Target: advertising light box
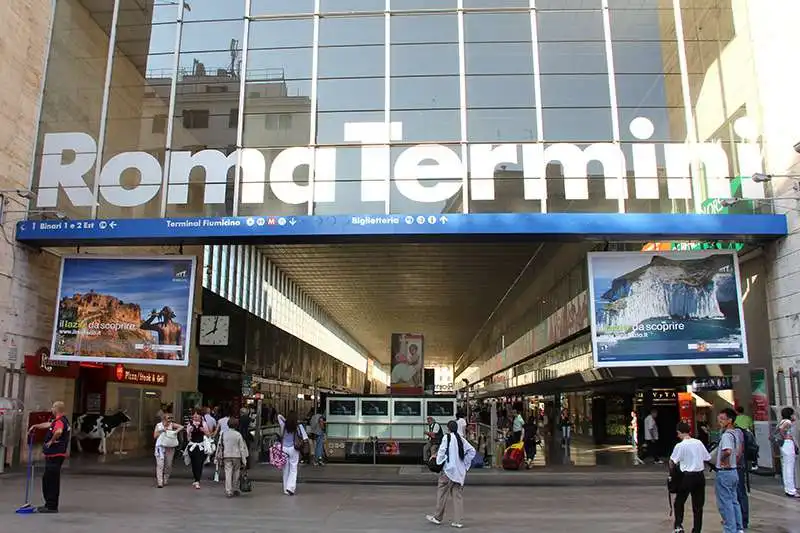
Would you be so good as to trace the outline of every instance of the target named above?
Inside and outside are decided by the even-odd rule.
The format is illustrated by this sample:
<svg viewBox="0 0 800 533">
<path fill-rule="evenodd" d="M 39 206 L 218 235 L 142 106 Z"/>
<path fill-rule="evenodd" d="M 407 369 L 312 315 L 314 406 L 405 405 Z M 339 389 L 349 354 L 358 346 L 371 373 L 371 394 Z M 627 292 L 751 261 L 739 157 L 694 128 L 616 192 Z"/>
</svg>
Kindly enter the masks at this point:
<svg viewBox="0 0 800 533">
<path fill-rule="evenodd" d="M 589 254 L 589 269 L 591 326 L 595 364 L 599 367 L 627 367 L 684 365 L 745 364 L 748 360 L 742 308 L 738 259 L 734 251 L 699 251 L 695 252 L 598 252 Z"/>
<path fill-rule="evenodd" d="M 62 262 L 51 355 L 52 360 L 88 362 L 188 366 L 195 278 L 195 257 L 163 256 L 139 258 L 86 256 L 65 257 Z"/>
</svg>

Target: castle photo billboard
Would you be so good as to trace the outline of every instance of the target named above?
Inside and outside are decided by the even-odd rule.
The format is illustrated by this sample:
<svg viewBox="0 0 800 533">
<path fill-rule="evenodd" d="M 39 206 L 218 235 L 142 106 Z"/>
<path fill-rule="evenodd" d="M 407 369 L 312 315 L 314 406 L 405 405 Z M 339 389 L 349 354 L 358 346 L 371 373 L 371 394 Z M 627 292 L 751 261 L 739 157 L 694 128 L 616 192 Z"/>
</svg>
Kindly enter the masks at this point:
<svg viewBox="0 0 800 533">
<path fill-rule="evenodd" d="M 73 256 L 62 259 L 58 301 L 50 359 L 56 360 L 106 363 L 134 363 L 138 364 L 186 366 L 188 362 L 195 280 L 195 258 L 179 256 L 138 257 L 134 258 L 85 256 Z"/>
<path fill-rule="evenodd" d="M 590 292 L 591 329 L 595 364 L 599 367 L 634 367 L 649 366 L 742 364 L 748 363 L 747 349 L 743 318 L 738 259 L 733 251 L 698 251 L 691 252 L 598 252 L 589 254 L 588 261 Z"/>
</svg>

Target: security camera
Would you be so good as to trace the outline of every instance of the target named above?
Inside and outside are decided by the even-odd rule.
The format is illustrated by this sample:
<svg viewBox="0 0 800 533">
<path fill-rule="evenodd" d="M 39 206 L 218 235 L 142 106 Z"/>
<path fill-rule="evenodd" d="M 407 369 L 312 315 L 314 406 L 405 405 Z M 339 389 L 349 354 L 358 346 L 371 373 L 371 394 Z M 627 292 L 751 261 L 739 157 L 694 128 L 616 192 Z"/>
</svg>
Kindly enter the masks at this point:
<svg viewBox="0 0 800 533">
<path fill-rule="evenodd" d="M 797 142 L 794 146 L 794 151 L 800 154 L 800 142 Z"/>
</svg>

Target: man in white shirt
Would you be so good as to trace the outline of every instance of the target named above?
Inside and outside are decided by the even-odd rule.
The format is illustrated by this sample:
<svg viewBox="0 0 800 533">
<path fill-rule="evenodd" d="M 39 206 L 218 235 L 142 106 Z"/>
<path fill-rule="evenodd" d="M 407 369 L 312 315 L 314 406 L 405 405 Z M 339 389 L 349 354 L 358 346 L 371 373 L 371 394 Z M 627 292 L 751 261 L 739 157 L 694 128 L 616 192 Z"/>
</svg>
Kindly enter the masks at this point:
<svg viewBox="0 0 800 533">
<path fill-rule="evenodd" d="M 206 407 L 204 410 L 204 421 L 209 431 L 209 432 L 213 433 L 217 427 L 217 423 L 216 419 L 212 416 L 210 407 Z"/>
<path fill-rule="evenodd" d="M 465 438 L 466 438 L 466 434 L 467 422 L 464 416 L 460 411 L 457 415 L 457 420 L 456 420 L 458 428 L 458 434 Z"/>
<path fill-rule="evenodd" d="M 644 435 L 646 447 L 646 455 L 651 456 L 656 464 L 664 464 L 660 456 L 660 452 L 659 448 L 660 444 L 658 426 L 656 421 L 658 414 L 657 409 L 653 408 L 650 413 L 645 419 L 644 424 Z"/>
<path fill-rule="evenodd" d="M 700 533 L 702 529 L 702 519 L 705 500 L 705 464 L 711 460 L 711 456 L 701 441 L 691 437 L 689 424 L 681 421 L 676 428 L 680 441 L 675 447 L 670 458 L 670 467 L 672 475 L 679 475 L 681 479 L 674 504 L 674 533 L 684 533 L 683 527 L 684 509 L 686 501 L 690 494 L 692 499 L 693 523 L 692 533 Z"/>
</svg>

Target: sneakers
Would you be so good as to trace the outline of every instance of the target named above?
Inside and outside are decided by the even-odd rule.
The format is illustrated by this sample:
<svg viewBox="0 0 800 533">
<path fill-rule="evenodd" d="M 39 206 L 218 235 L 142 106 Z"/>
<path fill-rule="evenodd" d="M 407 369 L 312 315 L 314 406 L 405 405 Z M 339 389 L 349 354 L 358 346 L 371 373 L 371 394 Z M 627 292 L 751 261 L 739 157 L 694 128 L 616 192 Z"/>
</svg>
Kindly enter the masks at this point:
<svg viewBox="0 0 800 533">
<path fill-rule="evenodd" d="M 435 524 L 436 525 L 440 525 L 441 523 L 441 521 L 434 516 L 432 515 L 426 515 L 426 519 L 431 523 Z"/>
<path fill-rule="evenodd" d="M 449 525 L 454 528 L 463 528 L 463 524 L 454 522 Z"/>
<path fill-rule="evenodd" d="M 37 514 L 38 513 L 45 514 L 51 514 L 58 513 L 58 509 L 52 509 L 45 506 L 41 506 L 36 509 Z"/>
<path fill-rule="evenodd" d="M 678 527 L 674 529 L 674 533 L 685 533 L 685 531 L 683 527 Z"/>
<path fill-rule="evenodd" d="M 192 484 L 194 488 L 199 490 L 200 488 L 200 484 L 199 482 L 195 482 Z"/>
</svg>

